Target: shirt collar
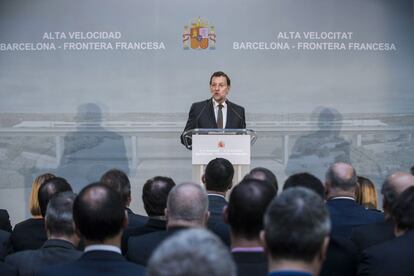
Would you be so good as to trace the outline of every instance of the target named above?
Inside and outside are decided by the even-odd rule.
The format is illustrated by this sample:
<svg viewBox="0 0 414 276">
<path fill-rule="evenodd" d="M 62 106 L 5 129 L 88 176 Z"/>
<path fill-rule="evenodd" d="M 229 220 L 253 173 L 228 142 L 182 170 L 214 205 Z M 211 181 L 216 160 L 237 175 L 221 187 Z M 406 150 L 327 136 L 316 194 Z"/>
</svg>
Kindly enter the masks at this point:
<svg viewBox="0 0 414 276">
<path fill-rule="evenodd" d="M 217 108 L 219 104 L 219 103 L 214 100 L 214 98 L 212 99 L 214 108 Z M 224 109 L 225 108 L 227 107 L 227 104 L 225 100 L 222 104 Z"/>
<path fill-rule="evenodd" d="M 121 254 L 121 252 L 120 248 L 112 245 L 96 244 L 94 245 L 90 245 L 85 247 L 84 252 L 86 252 L 98 250 L 108 251 L 115 252 Z"/>
<path fill-rule="evenodd" d="M 355 201 L 355 198 L 346 196 L 336 196 L 338 197 L 334 197 L 330 198 L 330 200 L 339 199 L 346 199 Z"/>
<path fill-rule="evenodd" d="M 232 254 L 234 252 L 264 252 L 264 251 L 263 247 L 234 247 L 236 248 L 232 248 L 231 250 Z"/>
</svg>

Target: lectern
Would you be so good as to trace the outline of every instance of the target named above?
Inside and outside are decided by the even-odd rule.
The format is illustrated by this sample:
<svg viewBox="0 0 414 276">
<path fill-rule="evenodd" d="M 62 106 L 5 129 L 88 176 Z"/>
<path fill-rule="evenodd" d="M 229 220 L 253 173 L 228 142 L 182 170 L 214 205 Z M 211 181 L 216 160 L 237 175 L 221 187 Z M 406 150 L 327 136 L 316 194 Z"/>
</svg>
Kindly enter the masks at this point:
<svg viewBox="0 0 414 276">
<path fill-rule="evenodd" d="M 183 134 L 185 145 L 188 149 L 192 149 L 192 180 L 198 183 L 202 183 L 201 178 L 204 172 L 205 167 L 212 159 L 220 157 L 228 160 L 233 164 L 235 171 L 233 182 L 236 183 L 240 182 L 245 174 L 249 172 L 251 159 L 251 145 L 253 145 L 257 138 L 256 134 L 253 130 L 247 129 L 194 129 L 184 132 Z M 193 142 L 190 145 L 189 141 Z"/>
</svg>

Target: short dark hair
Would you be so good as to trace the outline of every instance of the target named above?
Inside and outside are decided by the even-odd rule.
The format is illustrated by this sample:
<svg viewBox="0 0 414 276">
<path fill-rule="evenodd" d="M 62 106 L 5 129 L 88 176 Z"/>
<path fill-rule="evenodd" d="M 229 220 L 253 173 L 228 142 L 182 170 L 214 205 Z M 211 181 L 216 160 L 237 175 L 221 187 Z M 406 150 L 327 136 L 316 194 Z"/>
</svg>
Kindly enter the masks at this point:
<svg viewBox="0 0 414 276">
<path fill-rule="evenodd" d="M 40 187 L 38 192 L 39 208 L 40 206 L 41 215 L 44 217 L 46 213 L 47 207 L 47 205 L 52 197 L 54 195 L 61 192 L 72 191 L 72 189 L 70 185 L 67 181 L 67 180 L 61 177 L 54 177 L 44 182 Z"/>
<path fill-rule="evenodd" d="M 272 185 L 276 190 L 276 194 L 278 191 L 278 182 L 276 176 L 273 172 L 266 168 L 262 167 L 255 167 L 257 168 L 253 168 L 244 178 L 246 179 L 249 178 L 258 179 L 267 182 Z"/>
<path fill-rule="evenodd" d="M 124 206 L 127 206 L 128 201 L 131 195 L 131 187 L 130 182 L 127 175 L 123 171 L 116 169 L 111 169 L 103 174 L 100 180 L 101 183 L 115 190 L 120 195 L 122 200 L 124 204 Z"/>
<path fill-rule="evenodd" d="M 125 217 L 125 209 L 122 201 L 120 195 L 110 188 L 98 182 L 99 183 L 93 183 L 83 188 L 75 200 L 73 209 L 74 215 L 74 220 L 77 228 L 84 237 L 89 240 L 101 242 L 108 238 L 113 237 L 121 231 Z"/>
<path fill-rule="evenodd" d="M 142 199 L 144 204 L 144 208 L 148 215 L 149 216 L 164 216 L 164 211 L 166 207 L 168 195 L 171 189 L 176 185 L 172 178 L 160 176 L 157 176 L 147 180 L 143 187 L 142 194 Z"/>
<path fill-rule="evenodd" d="M 231 188 L 234 174 L 234 169 L 232 164 L 227 159 L 221 158 L 215 158 L 208 163 L 206 167 L 204 176 L 205 180 L 206 189 L 210 191 L 215 191 L 224 192 Z"/>
<path fill-rule="evenodd" d="M 271 257 L 275 259 L 302 260 L 300 261 L 311 262 L 320 250 L 324 242 L 325 238 L 329 236 L 330 228 L 330 222 L 329 215 L 322 198 L 310 189 L 299 187 L 295 188 L 290 188 L 284 191 L 271 202 L 265 214 L 264 220 L 265 236 L 266 244 Z"/>
<path fill-rule="evenodd" d="M 65 236 L 71 236 L 75 234 L 75 228 L 73 218 L 73 206 L 76 196 L 77 195 L 70 191 L 62 192 L 55 195 L 51 198 L 48 204 L 46 213 L 45 218 L 45 224 L 47 229 L 52 235 Z"/>
<path fill-rule="evenodd" d="M 263 216 L 270 202 L 276 195 L 276 191 L 273 186 L 266 182 L 255 179 L 246 179 L 242 181 L 232 190 L 227 208 L 228 220 L 232 232 L 237 235 L 246 238 L 250 240 L 258 238 L 260 232 L 263 228 Z"/>
<path fill-rule="evenodd" d="M 301 173 L 297 173 L 292 175 L 287 178 L 284 184 L 283 189 L 284 190 L 294 187 L 302 187 L 307 188 L 313 190 L 316 194 L 320 195 L 324 200 L 325 196 L 325 188 L 323 184 L 320 179 L 313 175 L 309 173 L 305 172 Z"/>
<path fill-rule="evenodd" d="M 381 189 L 381 193 L 383 196 L 383 206 L 384 210 L 387 210 L 392 213 L 392 209 L 393 209 L 399 195 L 398 191 L 396 189 L 395 185 L 393 185 L 391 177 L 387 177 L 384 181 L 382 186 Z"/>
<path fill-rule="evenodd" d="M 331 165 L 328 170 L 326 174 L 326 178 L 330 183 L 333 188 L 337 188 L 344 191 L 350 191 L 357 188 L 357 175 L 355 170 L 350 164 L 342 163 L 351 167 L 352 169 L 352 174 L 350 178 L 344 178 L 339 175 L 336 169 L 336 165 L 339 163 L 334 163 L 336 164 Z"/>
<path fill-rule="evenodd" d="M 225 73 L 221 71 L 216 71 L 218 72 L 215 72 L 211 75 L 209 84 L 211 85 L 212 83 L 212 79 L 215 77 L 225 77 L 226 79 L 226 81 L 228 86 L 231 86 L 231 82 L 229 76 Z"/>
<path fill-rule="evenodd" d="M 410 230 L 414 229 L 414 186 L 411 186 L 402 192 L 398 197 L 392 210 L 392 216 L 395 222 L 396 226 L 400 229 L 406 230 Z"/>
</svg>

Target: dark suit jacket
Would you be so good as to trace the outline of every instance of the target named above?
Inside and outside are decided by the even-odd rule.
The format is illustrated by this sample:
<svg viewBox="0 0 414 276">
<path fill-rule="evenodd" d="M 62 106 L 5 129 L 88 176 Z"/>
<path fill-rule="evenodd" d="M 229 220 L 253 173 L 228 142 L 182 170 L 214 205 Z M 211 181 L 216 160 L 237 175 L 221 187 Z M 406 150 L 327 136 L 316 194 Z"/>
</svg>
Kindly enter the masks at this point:
<svg viewBox="0 0 414 276">
<path fill-rule="evenodd" d="M 222 241 L 228 246 L 230 246 L 230 233 L 229 226 L 224 222 L 223 217 L 223 208 L 227 205 L 227 201 L 223 197 L 214 195 L 208 195 L 210 216 L 208 221 L 207 228 L 209 229 L 218 236 L 219 236 Z"/>
<path fill-rule="evenodd" d="M 358 276 L 368 275 L 377 276 L 410 276 L 414 275 L 414 256 L 413 252 L 414 244 L 414 229 L 405 233 L 404 235 L 371 247 L 362 252 L 362 256 L 358 270 Z"/>
<path fill-rule="evenodd" d="M 9 215 L 6 209 L 0 209 L 0 229 L 5 231 L 10 232 L 12 231 L 12 227 L 10 221 Z"/>
<path fill-rule="evenodd" d="M 214 112 L 214 106 L 211 98 L 200 102 L 193 103 L 191 107 L 186 125 L 183 132 L 184 133 L 185 131 L 197 128 L 217 128 L 217 125 Z M 245 118 L 245 112 L 244 108 L 227 100 L 226 99 L 227 109 L 227 118 L 225 126 L 226 129 L 241 129 L 246 127 Z M 181 135 L 181 143 L 185 145 L 183 135 Z M 188 141 L 190 145 L 191 145 L 191 141 Z"/>
<path fill-rule="evenodd" d="M 267 266 L 268 264 L 267 257 L 264 252 L 231 252 L 237 268 L 237 276 L 263 276 L 267 275 L 268 268 Z"/>
<path fill-rule="evenodd" d="M 18 272 L 17 268 L 8 264 L 1 262 L 0 263 L 0 275 L 3 276 L 15 276 L 19 275 Z"/>
<path fill-rule="evenodd" d="M 98 275 L 96 276 L 115 275 L 138 276 L 145 275 L 145 269 L 141 266 L 127 262 L 123 256 L 115 252 L 99 250 L 85 252 L 77 261 L 65 264 L 45 267 L 37 272 L 36 275 L 43 276 L 71 276 L 75 275 L 80 276 L 89 276 Z"/>
<path fill-rule="evenodd" d="M 163 241 L 170 236 L 179 231 L 183 229 L 187 229 L 188 228 L 179 227 L 175 228 L 172 228 L 166 231 L 159 231 L 135 237 L 129 238 L 128 243 L 127 259 L 132 262 L 145 266 L 146 266 L 149 259 L 153 252 L 161 243 Z"/>
<path fill-rule="evenodd" d="M 81 251 L 76 250 L 73 244 L 63 240 L 51 239 L 52 240 L 47 240 L 41 248 L 37 250 L 29 250 L 18 252 L 8 256 L 5 261 L 8 263 L 17 267 L 21 276 L 26 275 L 33 275 L 36 270 L 45 266 L 59 264 L 67 263 L 73 261 L 77 259 L 82 255 Z"/>
<path fill-rule="evenodd" d="M 148 219 L 148 217 L 137 214 L 136 215 L 133 211 L 128 208 L 126 208 L 128 215 L 128 228 L 140 227 L 145 225 Z"/>
<path fill-rule="evenodd" d="M 12 251 L 10 240 L 11 233 L 8 232 L 3 230 L 0 230 L 0 261 L 4 260 L 4 259 L 6 255 L 11 253 Z"/>
<path fill-rule="evenodd" d="M 122 238 L 122 240 L 121 249 L 124 256 L 127 253 L 128 249 L 128 240 L 129 238 L 139 236 L 158 231 L 165 231 L 166 229 L 166 221 L 149 217 L 147 223 L 143 226 L 132 228 L 127 228 L 124 232 Z"/>
<path fill-rule="evenodd" d="M 268 276 L 313 276 L 309 273 L 301 271 L 288 270 L 284 270 L 282 271 L 276 271 L 270 272 L 269 271 Z"/>
<path fill-rule="evenodd" d="M 384 221 L 372 224 L 368 224 L 360 226 L 353 228 L 352 232 L 351 239 L 357 247 L 360 254 L 364 250 L 370 247 L 391 239 L 395 238 L 394 231 L 394 225 L 391 219 L 386 221 Z"/>
<path fill-rule="evenodd" d="M 44 219 L 37 219 L 32 218 L 16 224 L 11 235 L 11 241 L 14 252 L 25 250 L 34 249 L 39 249 L 44 243 L 47 239 L 46 231 L 45 228 Z"/>
<path fill-rule="evenodd" d="M 356 274 L 358 263 L 357 247 L 349 240 L 341 237 L 331 237 L 327 252 L 327 255 L 321 269 L 320 276 L 352 276 Z"/>
<path fill-rule="evenodd" d="M 356 227 L 356 226 L 384 221 L 384 215 L 376 210 L 372 210 L 366 209 L 362 206 L 357 203 L 353 200 L 349 199 L 335 199 L 335 198 L 327 201 L 326 205 L 330 215 L 332 225 L 331 236 L 338 236 L 350 239 L 351 237 L 352 228 Z"/>
</svg>

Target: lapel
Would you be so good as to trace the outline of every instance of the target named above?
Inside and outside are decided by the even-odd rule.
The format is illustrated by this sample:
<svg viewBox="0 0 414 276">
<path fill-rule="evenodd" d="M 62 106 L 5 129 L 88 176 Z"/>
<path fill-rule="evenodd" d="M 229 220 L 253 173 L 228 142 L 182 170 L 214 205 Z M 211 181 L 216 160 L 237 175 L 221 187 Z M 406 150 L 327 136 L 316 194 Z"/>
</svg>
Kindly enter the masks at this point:
<svg viewBox="0 0 414 276">
<path fill-rule="evenodd" d="M 209 119 L 212 123 L 213 127 L 214 126 L 213 128 L 217 128 L 217 124 L 214 112 L 214 107 L 212 98 L 209 99 L 208 115 Z"/>
<path fill-rule="evenodd" d="M 226 124 L 226 128 L 234 128 L 233 125 L 234 127 L 233 118 L 234 120 L 233 114 L 232 103 L 230 101 L 226 100 L 227 108 L 227 113 Z"/>
</svg>

